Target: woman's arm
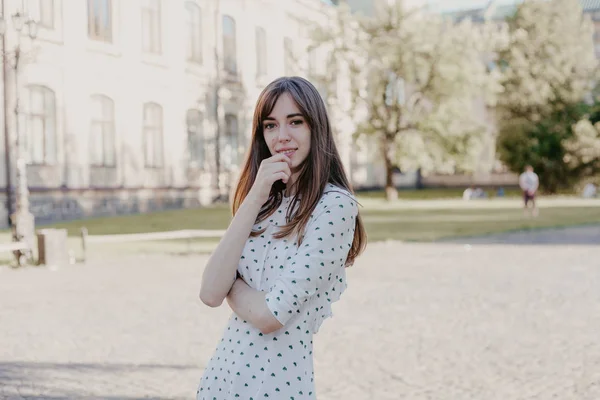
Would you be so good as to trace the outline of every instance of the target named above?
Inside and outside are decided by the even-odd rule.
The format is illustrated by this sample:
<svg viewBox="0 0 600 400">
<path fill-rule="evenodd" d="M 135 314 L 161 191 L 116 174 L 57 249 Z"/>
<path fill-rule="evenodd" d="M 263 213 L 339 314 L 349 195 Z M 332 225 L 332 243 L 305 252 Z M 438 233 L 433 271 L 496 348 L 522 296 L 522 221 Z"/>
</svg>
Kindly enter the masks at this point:
<svg viewBox="0 0 600 400">
<path fill-rule="evenodd" d="M 250 197 L 247 197 L 242 204 L 232 220 L 228 229 L 209 259 L 206 265 L 202 278 L 200 297 L 203 303 L 211 307 L 217 307 L 221 305 L 225 297 L 231 288 L 236 276 L 238 264 L 246 241 L 250 234 L 261 206 L 257 201 Z"/>
<path fill-rule="evenodd" d="M 243 279 L 237 278 L 231 290 L 227 296 L 227 300 L 230 307 L 239 317 L 248 322 L 253 326 L 260 330 L 264 334 L 268 334 L 280 329 L 283 325 L 273 316 L 266 303 L 266 293 L 249 287 Z"/>
<path fill-rule="evenodd" d="M 291 174 L 289 166 L 291 162 L 289 158 L 283 154 L 278 154 L 262 161 L 254 184 L 236 213 L 223 237 L 207 262 L 202 278 L 200 293 L 200 298 L 207 306 L 216 307 L 220 306 L 230 290 L 236 278 L 236 272 L 246 241 L 250 235 L 251 231 L 261 207 L 268 199 L 273 183 L 278 180 L 286 182 Z"/>
<path fill-rule="evenodd" d="M 311 297 L 319 294 L 329 299 L 330 294 L 324 289 L 332 279 L 339 279 L 339 271 L 343 271 L 348 252 L 352 244 L 358 207 L 352 197 L 332 195 L 322 211 L 315 218 L 306 232 L 305 239 L 300 249 L 285 263 L 285 267 L 268 293 L 258 291 L 248 286 L 242 279 L 238 278 L 227 297 L 229 305 L 237 315 L 265 334 L 271 333 L 285 326 L 292 317 L 297 314 Z"/>
</svg>

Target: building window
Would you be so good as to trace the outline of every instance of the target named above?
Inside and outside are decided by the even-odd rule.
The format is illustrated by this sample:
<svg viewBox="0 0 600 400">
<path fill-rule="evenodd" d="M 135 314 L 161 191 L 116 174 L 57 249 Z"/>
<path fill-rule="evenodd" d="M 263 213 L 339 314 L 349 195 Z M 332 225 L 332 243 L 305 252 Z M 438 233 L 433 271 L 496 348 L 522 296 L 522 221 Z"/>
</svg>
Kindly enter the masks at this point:
<svg viewBox="0 0 600 400">
<path fill-rule="evenodd" d="M 266 34 L 264 28 L 260 27 L 256 27 L 256 42 L 257 72 L 257 76 L 265 76 L 267 73 L 267 51 Z"/>
<path fill-rule="evenodd" d="M 108 42 L 112 42 L 112 0 L 88 0 L 88 21 L 89 37 L 93 39 Z"/>
<path fill-rule="evenodd" d="M 600 41 L 600 21 L 594 21 L 593 23 L 594 27 L 594 31 L 593 40 L 596 42 Z"/>
<path fill-rule="evenodd" d="M 28 0 L 28 14 L 33 20 L 37 21 L 40 26 L 47 29 L 54 29 L 54 0 Z"/>
<path fill-rule="evenodd" d="M 224 69 L 228 72 L 232 74 L 237 74 L 237 61 L 236 38 L 236 24 L 234 19 L 231 16 L 225 15 L 223 17 L 223 42 L 224 64 Z"/>
<path fill-rule="evenodd" d="M 336 98 L 337 89 L 338 65 L 335 57 L 331 56 L 326 59 L 323 58 L 323 54 L 320 54 L 318 48 L 310 48 L 308 52 L 308 75 L 310 80 L 315 86 L 325 103 L 328 104 L 329 98 Z"/>
<path fill-rule="evenodd" d="M 35 85 L 27 86 L 25 99 L 26 129 L 26 134 L 24 138 L 23 148 L 26 149 L 30 162 L 34 164 L 52 164 L 56 162 L 57 156 L 56 119 L 56 112 L 55 93 L 47 87 Z"/>
<path fill-rule="evenodd" d="M 330 94 L 328 88 L 328 83 L 325 77 L 320 76 L 318 77 L 312 78 L 311 81 L 319 93 L 323 101 L 327 106 L 328 103 Z"/>
<path fill-rule="evenodd" d="M 292 40 L 288 37 L 284 37 L 284 71 L 285 75 L 290 76 L 294 74 L 293 68 L 294 62 L 294 58 L 293 45 Z"/>
<path fill-rule="evenodd" d="M 89 140 L 90 146 L 90 161 L 93 166 L 114 167 L 116 163 L 115 123 L 114 112 L 114 103 L 112 99 L 102 95 L 95 95 L 91 97 L 91 107 L 90 136 Z"/>
<path fill-rule="evenodd" d="M 313 47 L 308 49 L 308 63 L 307 74 L 309 79 L 316 87 L 322 95 L 320 84 L 317 84 L 321 77 L 318 70 L 317 65 L 318 56 L 316 48 Z"/>
<path fill-rule="evenodd" d="M 222 140 L 221 148 L 222 150 L 222 162 L 226 169 L 230 167 L 238 165 L 238 119 L 236 115 L 232 114 L 225 114 L 225 131 Z"/>
<path fill-rule="evenodd" d="M 202 15 L 200 7 L 191 1 L 185 3 L 186 11 L 186 18 L 187 40 L 188 40 L 187 47 L 187 60 L 202 64 L 203 59 L 202 54 Z"/>
<path fill-rule="evenodd" d="M 331 56 L 328 63 L 327 63 L 329 71 L 326 71 L 326 75 L 331 76 L 330 81 L 327 88 L 324 98 L 330 96 L 336 99 L 338 98 L 338 93 L 339 87 L 338 89 L 339 70 L 340 66 L 336 58 Z M 327 80 L 326 76 L 324 80 Z"/>
<path fill-rule="evenodd" d="M 201 112 L 197 110 L 192 109 L 187 111 L 186 118 L 189 157 L 190 165 L 196 167 L 202 167 L 204 162 L 205 153 L 204 148 L 203 121 L 203 116 Z"/>
<path fill-rule="evenodd" d="M 158 168 L 162 167 L 164 162 L 163 151 L 163 111 L 161 106 L 155 103 L 146 103 L 143 108 L 143 128 L 144 150 L 144 162 L 146 167 L 154 168 Z"/>
<path fill-rule="evenodd" d="M 161 0 L 143 0 L 142 7 L 142 47 L 144 52 L 149 53 L 154 53 L 158 54 L 161 53 Z"/>
</svg>

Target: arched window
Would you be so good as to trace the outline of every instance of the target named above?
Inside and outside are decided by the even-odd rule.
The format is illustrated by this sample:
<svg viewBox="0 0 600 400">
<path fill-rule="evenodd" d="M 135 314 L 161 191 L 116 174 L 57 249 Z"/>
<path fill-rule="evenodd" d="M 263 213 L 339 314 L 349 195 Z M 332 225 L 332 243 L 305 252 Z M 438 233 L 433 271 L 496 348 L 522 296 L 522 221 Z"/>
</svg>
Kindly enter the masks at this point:
<svg viewBox="0 0 600 400">
<path fill-rule="evenodd" d="M 222 163 L 226 169 L 232 166 L 238 165 L 238 119 L 236 115 L 232 114 L 225 114 L 225 130 L 222 139 L 221 151 L 222 157 Z"/>
<path fill-rule="evenodd" d="M 236 33 L 236 22 L 231 16 L 225 15 L 223 17 L 223 42 L 224 64 L 224 69 L 228 72 L 235 74 L 237 73 L 237 56 Z"/>
<path fill-rule="evenodd" d="M 88 36 L 92 39 L 108 42 L 112 42 L 113 37 L 112 32 L 112 0 L 88 0 Z"/>
<path fill-rule="evenodd" d="M 143 0 L 141 13 L 142 15 L 142 48 L 144 52 L 151 53 L 160 54 L 162 49 L 161 40 L 161 0 Z"/>
<path fill-rule="evenodd" d="M 113 167 L 116 165 L 115 121 L 113 100 L 106 96 L 102 95 L 93 95 L 91 98 L 91 107 L 90 136 L 89 140 L 90 146 L 90 161 L 93 166 Z"/>
<path fill-rule="evenodd" d="M 261 77 L 267 75 L 267 41 L 265 29 L 261 27 L 256 27 L 256 52 L 257 62 L 256 66 L 257 70 L 257 76 Z"/>
<path fill-rule="evenodd" d="M 188 144 L 189 160 L 191 164 L 197 167 L 202 167 L 205 159 L 203 124 L 203 115 L 200 111 L 193 109 L 187 110 L 186 119 L 187 134 Z"/>
<path fill-rule="evenodd" d="M 187 39 L 187 60 L 202 64 L 203 59 L 202 54 L 202 13 L 200 7 L 192 1 L 187 1 L 185 4 Z"/>
<path fill-rule="evenodd" d="M 54 0 L 28 0 L 28 14 L 33 20 L 37 21 L 40 26 L 49 29 L 54 29 Z"/>
<path fill-rule="evenodd" d="M 164 163 L 163 121 L 163 109 L 159 104 L 153 103 L 146 103 L 143 107 L 143 129 L 144 151 L 144 162 L 146 167 L 155 168 L 163 167 Z"/>
<path fill-rule="evenodd" d="M 54 91 L 44 86 L 36 85 L 30 85 L 26 88 L 25 105 L 26 123 L 23 147 L 26 151 L 30 162 L 34 164 L 52 164 L 56 162 L 57 158 L 56 106 L 55 95 Z"/>
<path fill-rule="evenodd" d="M 284 37 L 284 75 L 289 76 L 294 75 L 294 52 L 292 39 L 288 37 Z"/>
</svg>

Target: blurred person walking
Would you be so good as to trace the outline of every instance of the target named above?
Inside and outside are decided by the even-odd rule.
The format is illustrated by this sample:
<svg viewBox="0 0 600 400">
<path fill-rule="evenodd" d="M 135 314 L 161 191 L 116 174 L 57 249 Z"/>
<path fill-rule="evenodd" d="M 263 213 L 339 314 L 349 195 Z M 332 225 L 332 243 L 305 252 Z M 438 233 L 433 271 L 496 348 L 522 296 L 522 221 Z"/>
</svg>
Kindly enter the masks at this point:
<svg viewBox="0 0 600 400">
<path fill-rule="evenodd" d="M 535 217 L 537 217 L 539 213 L 538 209 L 536 205 L 536 195 L 539 185 L 539 178 L 531 165 L 527 165 L 524 172 L 520 175 L 519 180 L 519 185 L 523 192 L 524 208 L 524 215 L 528 215 Z M 529 203 L 531 203 L 531 208 L 529 208 Z"/>
</svg>

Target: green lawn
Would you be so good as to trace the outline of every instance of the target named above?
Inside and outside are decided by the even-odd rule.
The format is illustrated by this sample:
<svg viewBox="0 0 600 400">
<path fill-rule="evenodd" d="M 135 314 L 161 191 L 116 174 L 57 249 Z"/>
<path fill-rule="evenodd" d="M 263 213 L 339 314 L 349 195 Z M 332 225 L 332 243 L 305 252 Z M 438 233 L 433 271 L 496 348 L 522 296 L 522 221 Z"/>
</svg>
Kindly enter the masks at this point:
<svg viewBox="0 0 600 400">
<path fill-rule="evenodd" d="M 358 199 L 362 206 L 361 212 L 370 242 L 389 240 L 418 241 L 428 242 L 464 236 L 472 236 L 511 231 L 590 224 L 600 224 L 600 199 L 587 201 L 570 197 L 542 198 L 540 216 L 534 219 L 524 217 L 519 198 L 493 199 L 468 202 L 461 201 L 459 196 L 448 196 L 451 200 L 439 200 L 451 192 L 444 190 L 437 195 L 412 193 L 410 198 L 402 198 L 398 202 L 388 203 L 377 193 L 360 193 Z M 151 232 L 190 229 L 226 229 L 230 220 L 229 206 L 219 205 L 203 208 L 167 211 L 148 214 L 99 218 L 65 222 L 36 228 L 67 228 L 69 235 L 68 246 L 76 258 L 81 260 L 84 256 L 80 234 L 81 227 L 86 227 L 90 235 Z M 210 253 L 219 239 L 207 239 L 134 242 L 109 244 L 87 243 L 87 257 L 95 258 L 118 254 L 177 254 Z M 0 255 L 0 264 L 12 263 L 11 254 Z M 5 242 L 10 240 L 9 232 L 5 230 L 0 235 Z M 418 196 L 432 196 L 433 200 L 421 200 Z"/>
<path fill-rule="evenodd" d="M 390 239 L 414 241 L 432 241 L 451 237 L 477 235 L 517 230 L 595 223 L 600 223 L 600 208 L 595 203 L 588 206 L 569 207 L 565 206 L 542 208 L 539 217 L 534 219 L 525 218 L 517 203 L 509 204 L 499 203 L 499 207 L 478 207 L 479 203 L 473 203 L 473 207 L 459 207 L 445 208 L 445 202 L 440 203 L 439 208 L 414 208 L 410 205 L 393 207 L 382 209 L 385 202 L 372 199 L 364 199 L 364 206 L 361 211 L 367 232 L 371 241 L 380 241 Z M 230 219 L 230 210 L 225 205 L 211 207 L 160 212 L 151 214 L 111 217 L 68 222 L 51 225 L 57 228 L 66 228 L 71 236 L 79 235 L 81 226 L 85 226 L 92 235 L 97 234 L 135 233 L 187 229 L 226 229 Z M 495 204 L 492 199 L 488 204 Z"/>
<path fill-rule="evenodd" d="M 497 208 L 449 209 L 389 210 L 377 210 L 367 209 L 363 211 L 363 216 L 370 241 L 380 241 L 388 239 L 393 239 L 409 241 L 433 241 L 441 239 L 465 236 L 471 236 L 519 230 L 524 230 L 596 223 L 600 223 L 600 207 L 554 207 L 541 210 L 539 217 L 533 219 L 524 217 L 521 208 Z"/>
<path fill-rule="evenodd" d="M 413 189 L 399 190 L 398 193 L 398 198 L 408 200 L 420 200 L 443 199 L 451 199 L 462 198 L 462 196 L 464 189 L 458 188 L 434 188 L 430 189 L 415 190 Z M 357 193 L 363 198 L 376 199 L 383 199 L 385 196 L 385 192 L 380 190 L 374 191 L 365 191 Z M 516 197 L 521 197 L 522 193 L 519 189 L 510 188 L 504 190 L 504 196 L 509 198 Z M 490 198 L 496 198 L 496 190 L 492 189 L 484 189 L 489 199 Z"/>
<path fill-rule="evenodd" d="M 157 232 L 164 231 L 190 229 L 227 229 L 231 214 L 228 206 L 221 205 L 194 209 L 172 210 L 148 214 L 119 216 L 87 219 L 53 224 L 46 227 L 57 228 L 66 228 L 70 236 L 79 235 L 81 227 L 86 227 L 90 235 L 104 235 L 104 234 Z"/>
<path fill-rule="evenodd" d="M 365 196 L 361 193 L 358 201 L 363 205 L 361 212 L 370 242 L 389 240 L 418 241 L 428 242 L 463 236 L 471 236 L 510 231 L 600 223 L 600 200 L 584 201 L 573 198 L 543 199 L 540 216 L 534 219 L 524 218 L 519 199 L 496 199 L 467 202 L 456 200 L 418 200 L 404 199 L 394 203 L 388 203 L 379 196 Z M 79 261 L 84 258 L 80 233 L 81 227 L 86 227 L 91 235 L 150 232 L 189 229 L 226 229 L 230 220 L 229 207 L 224 205 L 210 207 L 160 212 L 142 215 L 120 216 L 73 221 L 38 227 L 66 228 L 69 232 L 68 247 Z M 109 244 L 87 243 L 87 258 L 105 257 L 109 255 L 146 254 L 177 254 L 210 253 L 219 239 L 207 239 L 134 242 Z M 7 252 L 4 257 L 0 256 L 0 264 L 9 264 L 12 259 Z M 5 240 L 10 240 L 8 231 L 1 232 Z"/>
</svg>

